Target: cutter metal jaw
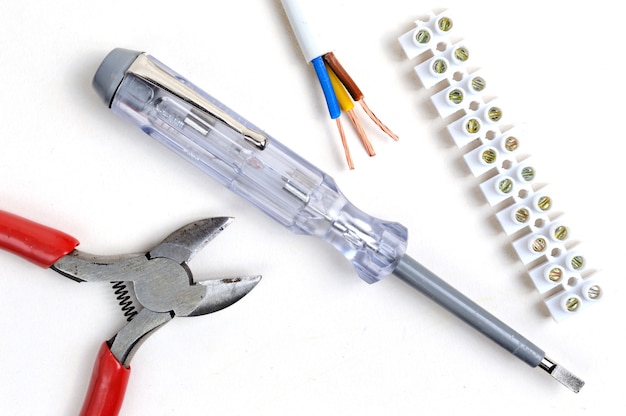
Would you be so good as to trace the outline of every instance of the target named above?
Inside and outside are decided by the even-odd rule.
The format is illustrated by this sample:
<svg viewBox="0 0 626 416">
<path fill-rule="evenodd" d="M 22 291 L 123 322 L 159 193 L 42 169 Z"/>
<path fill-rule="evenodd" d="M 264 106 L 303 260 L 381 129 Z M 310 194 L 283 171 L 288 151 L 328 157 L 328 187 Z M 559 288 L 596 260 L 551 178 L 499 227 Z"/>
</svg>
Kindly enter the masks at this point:
<svg viewBox="0 0 626 416">
<path fill-rule="evenodd" d="M 128 366 L 136 348 L 150 334 L 175 316 L 197 316 L 216 312 L 233 304 L 246 295 L 260 280 L 260 276 L 253 276 L 230 278 L 200 282 L 195 282 L 188 263 L 193 257 L 232 222 L 232 217 L 218 217 L 205 219 L 188 224 L 175 231 L 147 253 L 116 256 L 97 256 L 74 250 L 54 263 L 51 268 L 61 274 L 79 282 L 126 282 L 141 309 L 137 315 L 108 342 L 113 354 L 123 366 Z"/>
</svg>

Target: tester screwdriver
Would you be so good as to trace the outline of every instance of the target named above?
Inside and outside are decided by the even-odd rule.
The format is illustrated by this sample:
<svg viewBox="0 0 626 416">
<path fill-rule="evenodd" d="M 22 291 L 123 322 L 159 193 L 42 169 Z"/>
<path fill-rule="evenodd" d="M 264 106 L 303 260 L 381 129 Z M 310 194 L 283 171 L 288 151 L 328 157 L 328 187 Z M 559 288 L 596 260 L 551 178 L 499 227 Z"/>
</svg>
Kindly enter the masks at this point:
<svg viewBox="0 0 626 416">
<path fill-rule="evenodd" d="M 318 237 L 332 245 L 348 259 L 365 282 L 372 283 L 393 274 L 443 307 L 530 366 L 539 368 L 576 393 L 585 385 L 583 381 L 545 355 L 544 351 L 441 279 L 405 253 L 408 239 L 407 229 L 399 223 L 383 221 L 366 214 L 347 200 L 331 177 L 206 93 L 153 57 L 145 53 L 119 48 L 109 52 L 92 79 L 95 90 L 113 112 L 126 119 L 295 233 Z"/>
</svg>

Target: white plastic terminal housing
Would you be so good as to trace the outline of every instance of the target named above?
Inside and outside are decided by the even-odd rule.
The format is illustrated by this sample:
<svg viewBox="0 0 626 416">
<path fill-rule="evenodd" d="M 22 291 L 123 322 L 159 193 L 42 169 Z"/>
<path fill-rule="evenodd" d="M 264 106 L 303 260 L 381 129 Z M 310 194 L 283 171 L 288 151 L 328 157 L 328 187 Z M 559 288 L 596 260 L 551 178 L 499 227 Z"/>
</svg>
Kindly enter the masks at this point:
<svg viewBox="0 0 626 416">
<path fill-rule="evenodd" d="M 550 188 L 537 183 L 537 172 L 531 158 L 523 157 L 520 152 L 525 136 L 520 128 L 507 125 L 505 106 L 496 100 L 487 100 L 488 82 L 482 71 L 470 69 L 469 62 L 473 65 L 471 49 L 457 37 L 453 40 L 451 36 L 455 31 L 455 21 L 448 11 L 437 14 L 430 13 L 424 20 L 416 20 L 416 27 L 397 38 L 408 59 L 420 59 L 413 70 L 426 90 L 437 85 L 437 92 L 431 96 L 431 101 L 441 118 L 450 121 L 445 129 L 459 149 L 464 150 L 464 159 L 471 173 L 481 180 L 480 188 L 489 204 L 497 209 L 496 217 L 507 235 L 511 236 L 512 245 L 521 261 L 529 269 L 528 273 L 554 319 L 558 322 L 583 310 L 603 297 L 603 291 L 597 275 L 587 267 L 586 258 L 571 238 L 571 228 L 565 217 L 555 214 Z"/>
<path fill-rule="evenodd" d="M 465 56 L 463 53 L 466 49 L 462 42 L 456 45 L 446 46 L 445 50 L 441 51 L 437 50 L 437 53 L 430 59 L 416 66 L 414 70 L 422 82 L 425 88 L 429 88 L 443 80 L 448 80 L 460 72 L 466 71 L 464 65 L 468 58 L 459 58 L 459 56 Z"/>
</svg>

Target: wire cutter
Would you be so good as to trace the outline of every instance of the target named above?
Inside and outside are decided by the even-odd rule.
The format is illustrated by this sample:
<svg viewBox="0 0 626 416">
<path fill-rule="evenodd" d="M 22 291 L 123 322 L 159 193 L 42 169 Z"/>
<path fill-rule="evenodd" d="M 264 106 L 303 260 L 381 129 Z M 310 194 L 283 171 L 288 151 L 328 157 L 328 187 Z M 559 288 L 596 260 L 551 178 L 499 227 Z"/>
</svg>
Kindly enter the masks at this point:
<svg viewBox="0 0 626 416">
<path fill-rule="evenodd" d="M 10 213 L 0 210 L 0 247 L 42 267 L 50 268 L 64 276 L 79 282 L 116 282 L 117 295 L 123 295 L 123 309 L 129 322 L 110 339 L 102 344 L 95 363 L 90 384 L 81 411 L 82 416 L 108 415 L 113 416 L 119 414 L 130 373 L 130 362 L 138 346 L 154 331 L 177 316 L 197 316 L 212 313 L 232 305 L 252 290 L 260 280 L 260 276 L 252 276 L 195 282 L 188 266 L 190 259 L 224 229 L 233 219 L 228 217 L 208 218 L 191 223 L 176 230 L 155 247 L 146 253 L 114 256 L 97 256 L 84 253 L 75 249 L 79 242 L 70 235 Z"/>
</svg>

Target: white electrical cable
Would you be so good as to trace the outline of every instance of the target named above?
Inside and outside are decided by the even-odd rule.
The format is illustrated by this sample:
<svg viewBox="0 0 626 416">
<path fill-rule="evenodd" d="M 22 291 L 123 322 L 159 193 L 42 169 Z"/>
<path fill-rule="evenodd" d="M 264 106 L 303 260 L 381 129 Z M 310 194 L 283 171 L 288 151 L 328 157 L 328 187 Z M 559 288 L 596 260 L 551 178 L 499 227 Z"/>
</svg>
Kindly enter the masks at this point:
<svg viewBox="0 0 626 416">
<path fill-rule="evenodd" d="M 324 55 L 332 50 L 327 40 L 323 38 L 317 28 L 323 27 L 324 21 L 320 4 L 314 1 L 294 0 L 281 0 L 282 6 L 289 21 L 306 61 L 310 62 L 314 59 Z"/>
</svg>

